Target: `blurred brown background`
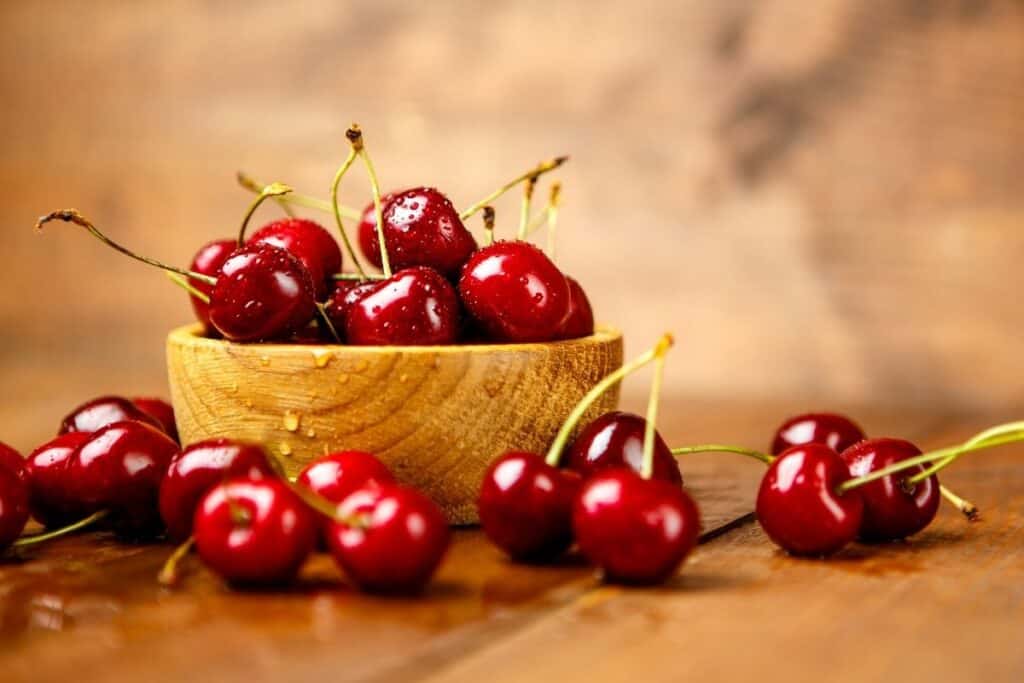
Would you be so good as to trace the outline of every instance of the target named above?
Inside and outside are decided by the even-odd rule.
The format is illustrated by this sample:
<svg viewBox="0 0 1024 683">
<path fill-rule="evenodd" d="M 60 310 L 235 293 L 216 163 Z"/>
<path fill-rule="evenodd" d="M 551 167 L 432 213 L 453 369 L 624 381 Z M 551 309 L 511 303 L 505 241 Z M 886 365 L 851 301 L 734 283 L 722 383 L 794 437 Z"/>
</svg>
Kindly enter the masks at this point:
<svg viewBox="0 0 1024 683">
<path fill-rule="evenodd" d="M 874 0 L 593 3 L 567 2 L 14 3 L 0 7 L 2 250 L 0 373 L 2 439 L 27 448 L 74 403 L 101 392 L 166 393 L 162 342 L 167 329 L 191 318 L 184 296 L 163 278 L 67 227 L 33 235 L 37 214 L 73 205 L 142 252 L 185 265 L 201 241 L 233 233 L 249 198 L 233 184 L 237 168 L 323 196 L 346 147 L 341 133 L 352 120 L 362 123 L 385 188 L 435 183 L 463 206 L 542 158 L 568 152 L 560 263 L 586 285 L 601 319 L 626 329 L 630 351 L 637 351 L 667 327 L 682 341 L 670 362 L 668 390 L 684 401 L 782 401 L 788 406 L 919 405 L 951 412 L 1009 413 L 1024 400 L 1021 299 L 1024 288 L 1024 192 L 1024 3 L 1018 1 Z M 343 190 L 348 203 L 361 205 L 369 195 L 356 174 Z M 513 230 L 516 198 L 499 205 L 499 227 Z M 639 380 L 626 386 L 627 400 L 635 403 L 646 386 Z"/>
</svg>

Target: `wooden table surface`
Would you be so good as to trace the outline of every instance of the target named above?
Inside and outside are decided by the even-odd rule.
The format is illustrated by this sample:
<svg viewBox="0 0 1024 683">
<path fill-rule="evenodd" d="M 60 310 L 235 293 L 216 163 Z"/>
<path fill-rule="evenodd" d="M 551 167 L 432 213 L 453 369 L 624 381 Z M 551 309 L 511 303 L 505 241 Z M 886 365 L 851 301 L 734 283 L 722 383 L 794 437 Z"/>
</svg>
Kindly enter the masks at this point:
<svg viewBox="0 0 1024 683">
<path fill-rule="evenodd" d="M 154 576 L 171 549 L 165 545 L 124 546 L 96 533 L 59 541 L 0 564 L 0 670 L 3 681 L 200 680 L 231 681 L 296 680 L 445 681 L 652 680 L 951 680 L 1020 681 L 1024 675 L 1024 651 L 1018 646 L 1024 601 L 1024 449 L 1012 447 L 973 456 L 948 472 L 945 482 L 982 506 L 983 520 L 972 525 L 945 506 L 932 526 L 906 544 L 854 546 L 828 562 L 789 558 L 769 543 L 749 514 L 762 466 L 727 454 L 691 456 L 682 463 L 684 474 L 703 511 L 706 538 L 674 580 L 654 590 L 604 586 L 587 566 L 574 557 L 554 566 L 525 566 L 508 563 L 476 529 L 461 529 L 436 580 L 425 595 L 416 599 L 373 598 L 349 590 L 327 555 L 314 557 L 293 590 L 237 593 L 192 561 L 178 589 L 159 588 Z M 699 405 L 670 401 L 664 412 L 663 432 L 675 445 L 717 438 L 757 447 L 788 408 L 775 405 Z M 1010 415 L 967 417 L 897 411 L 858 411 L 869 431 L 913 438 L 923 446 L 946 445 Z"/>
</svg>

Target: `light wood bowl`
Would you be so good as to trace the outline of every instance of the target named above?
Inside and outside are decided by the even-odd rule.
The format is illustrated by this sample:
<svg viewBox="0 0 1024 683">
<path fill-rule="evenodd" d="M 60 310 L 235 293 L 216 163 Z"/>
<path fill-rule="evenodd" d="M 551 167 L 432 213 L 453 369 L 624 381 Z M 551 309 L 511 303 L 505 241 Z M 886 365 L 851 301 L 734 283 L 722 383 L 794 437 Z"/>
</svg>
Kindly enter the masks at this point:
<svg viewBox="0 0 1024 683">
<path fill-rule="evenodd" d="M 414 347 L 365 347 L 334 345 L 239 344 L 203 337 L 199 324 L 172 330 L 167 341 L 168 370 L 173 405 L 183 444 L 219 436 L 263 442 L 293 476 L 312 459 L 339 449 L 361 449 L 377 454 L 402 481 L 423 490 L 443 508 L 452 524 L 476 523 L 475 501 L 484 469 L 493 458 L 510 448 L 544 453 L 568 413 L 593 384 L 622 364 L 622 335 L 607 327 L 584 339 L 535 344 Z M 585 421 L 616 407 L 618 401 L 617 386 L 595 403 Z"/>
</svg>

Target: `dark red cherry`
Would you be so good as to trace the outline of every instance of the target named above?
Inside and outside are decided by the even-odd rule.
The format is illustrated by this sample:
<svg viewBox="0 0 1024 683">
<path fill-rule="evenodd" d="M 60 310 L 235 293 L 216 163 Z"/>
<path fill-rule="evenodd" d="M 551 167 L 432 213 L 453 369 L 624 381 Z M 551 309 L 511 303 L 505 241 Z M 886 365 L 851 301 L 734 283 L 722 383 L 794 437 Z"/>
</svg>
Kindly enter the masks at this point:
<svg viewBox="0 0 1024 683">
<path fill-rule="evenodd" d="M 589 560 L 602 569 L 607 580 L 631 584 L 657 584 L 670 578 L 697 543 L 701 528 L 700 514 L 694 502 L 682 488 L 672 483 L 655 479 L 644 479 L 632 469 L 620 467 L 602 470 L 584 482 L 573 508 L 573 528 L 580 550 Z"/>
<path fill-rule="evenodd" d="M 374 486 L 358 489 L 347 497 L 338 508 L 338 515 L 347 522 L 335 522 L 330 525 L 327 536 L 331 554 L 353 583 L 363 590 L 385 593 L 413 593 L 422 590 L 440 564 L 449 544 L 450 532 L 444 515 L 435 503 L 414 489 L 396 485 Z"/>
<path fill-rule="evenodd" d="M 477 503 L 481 527 L 490 540 L 515 559 L 530 561 L 549 560 L 561 555 L 571 546 L 573 539 L 571 518 L 573 501 L 581 483 L 578 473 L 548 465 L 543 457 L 534 453 L 512 451 L 504 454 L 492 462 L 485 473 Z"/>
<path fill-rule="evenodd" d="M 589 336 L 594 333 L 594 314 L 588 298 L 581 285 L 573 278 L 566 276 L 570 294 L 568 313 L 562 323 L 558 335 L 558 339 L 575 339 Z"/>
<path fill-rule="evenodd" d="M 378 281 L 340 281 L 336 283 L 334 291 L 328 299 L 325 306 L 325 313 L 339 335 L 345 336 L 349 309 L 360 299 L 367 294 L 376 290 Z"/>
<path fill-rule="evenodd" d="M 231 583 L 257 585 L 281 584 L 293 579 L 314 548 L 317 527 L 312 513 L 288 486 L 276 479 L 238 477 L 216 485 L 201 500 L 195 514 L 194 531 L 197 552 L 205 565 Z"/>
<path fill-rule="evenodd" d="M 237 239 L 220 239 L 205 244 L 195 255 L 188 270 L 215 277 L 217 277 L 224 262 L 237 249 Z M 194 296 L 190 296 L 190 300 L 197 319 L 206 327 L 207 331 L 212 331 L 213 327 L 209 318 L 209 311 L 210 305 Z M 214 287 L 210 284 L 193 278 L 189 278 L 190 284 L 209 297 L 212 293 Z"/>
<path fill-rule="evenodd" d="M 27 462 L 18 451 L 0 441 L 0 469 L 6 468 L 16 475 L 20 478 L 27 479 L 28 475 L 27 470 Z"/>
<path fill-rule="evenodd" d="M 428 266 L 448 276 L 457 275 L 460 269 L 477 247 L 476 241 L 463 224 L 456 209 L 448 198 L 436 189 L 420 187 L 386 195 L 382 200 L 382 211 L 385 239 L 391 266 L 396 270 L 417 266 Z M 369 261 L 380 268 L 382 264 L 373 203 L 364 210 L 358 233 L 360 246 Z"/>
<path fill-rule="evenodd" d="M 111 511 L 111 521 L 121 533 L 133 536 L 145 536 L 158 531 L 161 527 L 158 505 L 159 487 L 173 456 L 178 452 L 179 446 L 162 431 L 145 423 L 134 421 L 120 421 L 92 433 L 91 437 L 74 452 L 68 465 L 73 498 L 89 511 L 104 509 Z"/>
<path fill-rule="evenodd" d="M 63 418 L 60 429 L 58 433 L 81 432 L 92 433 L 114 422 L 133 420 L 146 423 L 159 428 L 163 430 L 163 425 L 154 417 L 145 412 L 129 399 L 117 396 L 102 396 L 89 401 L 77 407 Z"/>
<path fill-rule="evenodd" d="M 71 432 L 59 436 L 37 448 L 29 455 L 26 464 L 29 480 L 29 493 L 31 516 L 48 528 L 61 527 L 79 520 L 89 514 L 89 509 L 77 501 L 72 483 L 69 464 L 73 456 L 82 445 L 91 439 L 91 432 Z"/>
<path fill-rule="evenodd" d="M 475 252 L 464 267 L 459 283 L 459 293 L 466 309 L 488 335 L 496 341 L 513 342 L 533 342 L 546 341 L 556 338 L 569 311 L 571 294 L 567 279 L 542 251 L 531 244 L 519 241 L 500 241 Z"/>
<path fill-rule="evenodd" d="M 345 336 L 348 343 L 355 345 L 435 345 L 450 344 L 456 341 L 460 323 L 458 300 L 453 288 L 441 274 L 431 268 L 415 267 L 399 271 L 389 279 L 377 282 L 374 287 L 355 301 L 347 310 Z"/>
<path fill-rule="evenodd" d="M 190 445 L 172 458 L 159 489 L 159 509 L 169 537 L 176 541 L 182 541 L 191 534 L 195 512 L 202 497 L 213 487 L 229 478 L 241 476 L 248 477 L 271 476 L 275 473 L 263 448 L 259 445 L 221 438 L 197 442 Z"/>
<path fill-rule="evenodd" d="M 393 474 L 377 457 L 364 451 L 349 450 L 328 454 L 310 463 L 299 474 L 297 482 L 331 503 L 340 504 L 347 496 L 371 482 L 381 485 L 395 483 Z"/>
<path fill-rule="evenodd" d="M 756 513 L 761 526 L 772 541 L 793 555 L 822 556 L 837 552 L 855 539 L 861 526 L 864 513 L 864 501 L 857 488 L 841 495 L 835 489 L 851 477 L 849 469 L 840 455 L 826 445 L 813 443 L 793 447 L 780 454 L 769 467 L 761 482 L 756 503 Z"/>
<path fill-rule="evenodd" d="M 139 409 L 157 421 L 162 427 L 164 432 L 166 433 L 173 439 L 180 442 L 173 409 L 169 403 L 159 398 L 149 397 L 136 397 L 131 400 Z"/>
<path fill-rule="evenodd" d="M 792 417 L 784 422 L 777 430 L 772 443 L 772 454 L 776 455 L 793 446 L 814 443 L 824 444 L 839 452 L 866 438 L 861 428 L 848 418 L 842 415 L 830 413 L 809 413 Z"/>
<path fill-rule="evenodd" d="M 921 464 L 857 487 L 864 502 L 864 512 L 859 533 L 860 540 L 878 542 L 902 539 L 923 530 L 934 518 L 939 507 L 941 494 L 938 479 L 933 475 L 915 484 L 908 484 L 907 479 L 925 470 L 926 466 Z M 921 451 L 912 443 L 899 439 L 880 438 L 862 441 L 844 450 L 841 454 L 853 477 L 858 478 L 902 460 L 921 455 Z"/>
<path fill-rule="evenodd" d="M 342 255 L 337 242 L 326 229 L 314 221 L 300 218 L 284 218 L 263 226 L 248 238 L 247 243 L 252 244 L 263 243 L 285 249 L 299 260 L 308 270 L 313 281 L 317 300 L 321 300 L 325 298 L 333 281 L 331 276 L 341 271 Z"/>
<path fill-rule="evenodd" d="M 224 262 L 211 295 L 210 318 L 212 324 L 224 337 L 232 341 L 247 342 L 280 339 L 306 326 L 312 319 L 316 311 L 313 282 L 309 273 L 302 263 L 286 250 L 266 244 L 247 244 L 237 250 Z"/>
<path fill-rule="evenodd" d="M 29 495 L 27 482 L 18 472 L 6 467 L 0 467 L 0 550 L 9 546 L 20 536 L 29 518 Z"/>
<path fill-rule="evenodd" d="M 600 416 L 582 429 L 568 450 L 566 466 L 580 473 L 584 480 L 603 468 L 627 466 L 638 472 L 642 468 L 644 435 L 646 426 L 646 419 L 636 414 L 614 411 Z M 656 431 L 654 445 L 653 478 L 670 482 L 678 486 L 682 484 L 682 477 L 676 460 L 660 435 Z"/>
</svg>

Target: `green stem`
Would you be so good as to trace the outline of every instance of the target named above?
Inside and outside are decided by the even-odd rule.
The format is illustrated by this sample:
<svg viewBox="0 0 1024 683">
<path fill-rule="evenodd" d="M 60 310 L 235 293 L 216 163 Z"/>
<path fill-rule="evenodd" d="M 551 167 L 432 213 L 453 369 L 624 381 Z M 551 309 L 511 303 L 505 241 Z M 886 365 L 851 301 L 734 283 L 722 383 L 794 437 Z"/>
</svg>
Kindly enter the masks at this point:
<svg viewBox="0 0 1024 683">
<path fill-rule="evenodd" d="M 205 293 L 199 290 L 184 277 L 176 273 L 168 271 L 164 271 L 166 276 L 177 285 L 186 291 L 192 296 L 206 304 L 210 304 L 210 297 Z"/>
<path fill-rule="evenodd" d="M 385 276 L 378 274 L 370 274 L 362 275 L 355 273 L 337 273 L 332 275 L 332 279 L 338 281 L 381 281 L 386 279 Z"/>
<path fill-rule="evenodd" d="M 58 529 L 20 538 L 13 542 L 12 547 L 25 547 L 41 543 L 68 535 L 85 528 L 106 517 L 109 515 L 109 510 L 101 510 L 90 515 L 78 521 Z"/>
<path fill-rule="evenodd" d="M 494 241 L 495 219 L 495 211 L 490 205 L 483 207 L 484 235 L 484 246 L 490 246 Z"/>
<path fill-rule="evenodd" d="M 686 447 L 679 447 L 671 449 L 672 455 L 679 455 L 712 452 L 724 452 L 740 454 L 756 459 L 767 465 L 771 465 L 776 459 L 772 456 L 756 450 L 743 447 L 717 444 L 703 444 L 699 445 Z"/>
<path fill-rule="evenodd" d="M 1015 434 L 1024 430 L 1024 420 L 1001 425 L 985 430 L 966 442 L 963 446 L 972 446 L 999 438 L 1005 435 Z M 908 479 L 908 484 L 916 484 L 941 470 L 949 465 L 958 458 L 960 454 L 958 448 L 954 448 L 952 452 L 920 473 Z"/>
<path fill-rule="evenodd" d="M 517 239 L 521 241 L 526 239 L 530 220 L 530 210 L 533 192 L 535 188 L 537 180 L 537 176 L 531 176 L 525 180 L 523 197 L 521 202 L 520 219 L 517 235 Z"/>
<path fill-rule="evenodd" d="M 244 188 L 258 194 L 262 191 L 264 184 L 258 182 L 243 172 L 237 170 L 236 177 L 239 184 Z M 276 196 L 275 200 L 285 214 L 290 218 L 294 218 L 294 213 L 288 203 L 280 196 Z"/>
<path fill-rule="evenodd" d="M 389 255 L 385 239 L 380 187 L 374 167 L 366 150 L 364 140 L 358 126 L 353 124 L 346 134 L 354 150 L 361 158 L 365 166 L 371 187 L 376 223 L 376 228 L 382 265 L 382 270 L 386 278 L 390 278 L 392 274 Z"/>
<path fill-rule="evenodd" d="M 325 304 L 316 301 L 316 308 L 319 322 L 323 324 L 330 333 L 335 342 L 339 344 L 343 342 L 327 313 Z"/>
<path fill-rule="evenodd" d="M 536 167 L 524 173 L 503 185 L 485 197 L 461 212 L 460 219 L 466 220 L 480 210 L 486 205 L 490 204 L 496 199 L 515 186 L 531 178 L 535 179 L 541 175 L 557 168 L 568 160 L 569 156 L 562 156 L 543 162 Z"/>
<path fill-rule="evenodd" d="M 334 213 L 334 208 L 330 201 L 296 193 L 292 193 L 274 199 L 284 207 L 291 205 L 301 206 L 321 211 L 327 213 Z M 255 193 L 261 191 L 262 185 L 242 172 L 238 172 L 237 177 L 241 186 Z M 362 212 L 356 209 L 342 205 L 338 207 L 340 213 L 346 218 L 358 221 L 362 216 Z"/>
<path fill-rule="evenodd" d="M 656 356 L 653 375 L 649 392 L 649 399 L 645 422 L 642 465 L 640 475 L 645 479 L 649 479 L 653 476 L 654 460 L 654 447 L 656 432 L 657 417 L 664 371 L 665 357 L 668 348 L 667 346 Z"/>
<path fill-rule="evenodd" d="M 331 198 L 330 209 L 333 214 L 346 251 L 354 266 L 360 275 L 365 277 L 366 273 L 361 264 L 345 230 L 343 223 L 342 215 L 338 201 L 338 188 L 343 177 L 355 160 L 357 153 L 353 147 L 333 178 L 331 189 Z"/>
<path fill-rule="evenodd" d="M 546 211 L 547 221 L 547 237 L 546 246 L 548 257 L 554 262 L 556 259 L 556 233 L 558 213 L 560 200 L 561 184 L 555 181 L 551 187 L 549 199 Z"/>
<path fill-rule="evenodd" d="M 940 493 L 966 517 L 970 521 L 976 521 L 980 517 L 980 512 L 977 506 L 971 502 L 959 496 L 945 486 L 940 484 Z M 912 480 L 907 480 L 909 484 Z"/>
<path fill-rule="evenodd" d="M 239 229 L 237 243 L 240 248 L 244 244 L 247 227 L 253 215 L 258 208 L 267 198 L 281 196 L 293 192 L 292 188 L 281 183 L 275 182 L 263 188 L 256 199 L 252 202 L 245 215 Z"/>
<path fill-rule="evenodd" d="M 195 542 L 195 537 L 190 535 L 186 541 L 179 545 L 173 552 L 163 566 L 160 571 L 157 578 L 159 584 L 168 587 L 175 585 L 179 579 L 178 566 L 183 558 L 189 554 L 194 546 Z"/>
</svg>

